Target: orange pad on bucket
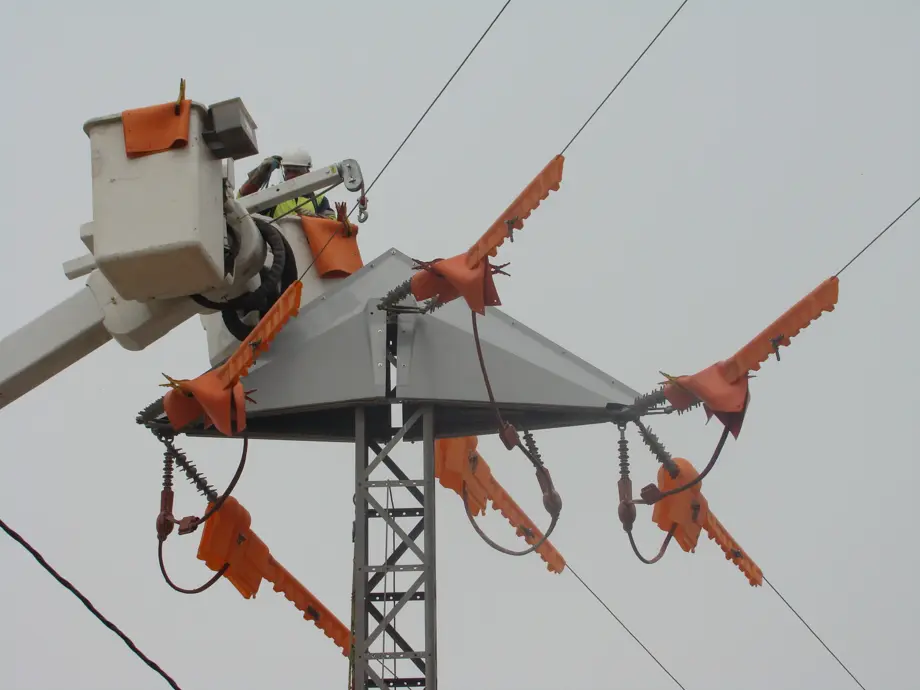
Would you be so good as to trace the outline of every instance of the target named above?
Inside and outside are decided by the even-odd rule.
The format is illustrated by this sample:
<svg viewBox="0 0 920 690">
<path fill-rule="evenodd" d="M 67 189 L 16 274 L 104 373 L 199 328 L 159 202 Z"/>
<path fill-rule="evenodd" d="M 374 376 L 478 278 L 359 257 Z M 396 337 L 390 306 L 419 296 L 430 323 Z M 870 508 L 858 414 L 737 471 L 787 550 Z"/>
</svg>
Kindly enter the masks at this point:
<svg viewBox="0 0 920 690">
<path fill-rule="evenodd" d="M 190 135 L 191 100 L 183 100 L 180 105 L 179 114 L 175 112 L 176 102 L 123 111 L 122 120 L 125 143 L 125 151 L 128 158 L 137 158 L 187 146 Z"/>
<path fill-rule="evenodd" d="M 361 257 L 356 238 L 358 227 L 349 223 L 350 231 L 346 232 L 342 222 L 337 220 L 307 216 L 301 216 L 301 223 L 315 260 L 315 269 L 321 278 L 342 278 L 351 275 L 361 269 L 364 265 Z"/>
</svg>

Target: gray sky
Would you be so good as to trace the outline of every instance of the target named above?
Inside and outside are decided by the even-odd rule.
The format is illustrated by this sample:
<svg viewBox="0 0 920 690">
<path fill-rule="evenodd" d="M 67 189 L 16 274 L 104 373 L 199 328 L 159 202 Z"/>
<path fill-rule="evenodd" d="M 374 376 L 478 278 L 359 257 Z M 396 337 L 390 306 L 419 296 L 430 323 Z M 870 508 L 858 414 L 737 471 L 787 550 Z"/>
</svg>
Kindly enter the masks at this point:
<svg viewBox="0 0 920 690">
<path fill-rule="evenodd" d="M 500 257 L 513 263 L 498 287 L 507 312 L 636 389 L 649 389 L 664 371 L 689 374 L 729 355 L 840 266 L 916 196 L 920 175 L 916 78 L 920 5 L 909 1 L 722 2 L 693 0 L 569 151 L 562 190 L 541 207 Z M 262 154 L 304 144 L 320 165 L 352 156 L 373 177 L 502 3 L 243 3 L 85 2 L 6 3 L 0 13 L 5 159 L 0 178 L 7 230 L 0 289 L 5 296 L 5 331 L 9 333 L 79 288 L 65 280 L 59 264 L 82 253 L 77 227 L 91 218 L 90 150 L 81 124 L 92 117 L 172 99 L 183 75 L 191 98 L 206 103 L 241 95 L 256 120 Z M 913 528 L 918 430 L 916 319 L 920 214 L 909 215 L 842 276 L 839 309 L 817 321 L 752 382 L 752 406 L 740 440 L 730 443 L 703 491 L 720 520 L 869 689 L 911 688 L 920 629 Z M 133 422 L 136 411 L 160 393 L 161 372 L 191 378 L 208 365 L 204 333 L 195 319 L 140 354 L 110 344 L 0 414 L 7 453 L 0 472 L 0 513 L 185 688 L 346 687 L 347 660 L 271 588 L 247 602 L 225 581 L 198 598 L 172 593 L 160 579 L 154 553 L 162 448 Z M 670 2 L 519 2 L 514 2 L 370 195 L 371 218 L 360 236 L 365 260 L 395 246 L 416 257 L 450 256 L 467 248 L 572 134 L 679 3 Z M 540 433 L 538 440 L 566 505 L 552 542 L 689 690 L 851 688 L 853 683 L 768 588 L 753 589 L 707 538 L 693 555 L 676 549 L 654 568 L 636 561 L 616 519 L 615 429 L 603 427 Z M 459 498 L 443 489 L 437 495 L 441 688 L 672 688 L 671 682 L 569 574 L 550 575 L 537 558 L 513 559 L 490 551 L 469 528 Z M 278 559 L 345 621 L 351 583 L 352 451 L 348 446 L 256 442 L 237 494 Z M 160 689 L 164 684 L 12 541 L 0 538 L 0 687 L 25 689 Z M 654 425 L 672 451 L 704 466 L 720 431 L 697 413 Z M 490 438 L 481 446 L 497 477 L 542 525 L 544 517 L 530 467 Z M 190 440 L 182 445 L 214 484 L 223 487 L 236 467 L 238 440 Z M 168 566 L 179 583 L 195 587 L 210 574 L 195 558 L 197 537 L 167 542 Z M 636 533 L 645 551 L 656 549 L 662 535 L 641 510 Z M 632 478 L 638 486 L 653 480 L 657 466 L 637 449 Z M 200 512 L 199 497 L 184 483 L 177 492 L 177 514 Z M 504 544 L 517 545 L 501 519 L 490 515 L 487 529 Z M 239 162 L 238 177 L 255 164 Z"/>
</svg>

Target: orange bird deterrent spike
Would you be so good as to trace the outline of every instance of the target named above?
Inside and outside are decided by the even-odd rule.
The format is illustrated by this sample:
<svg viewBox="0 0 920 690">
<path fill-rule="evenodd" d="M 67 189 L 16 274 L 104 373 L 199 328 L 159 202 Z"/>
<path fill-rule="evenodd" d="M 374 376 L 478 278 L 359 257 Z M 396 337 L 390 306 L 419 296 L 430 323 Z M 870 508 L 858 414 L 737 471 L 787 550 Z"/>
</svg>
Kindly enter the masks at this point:
<svg viewBox="0 0 920 690">
<path fill-rule="evenodd" d="M 443 487 L 453 490 L 462 498 L 464 483 L 467 488 L 468 507 L 472 515 L 484 514 L 490 500 L 494 509 L 498 510 L 516 530 L 517 535 L 523 537 L 530 546 L 543 539 L 543 534 L 510 496 L 492 474 L 488 464 L 477 451 L 478 437 L 461 437 L 435 440 L 435 473 Z M 565 569 L 565 560 L 548 539 L 535 550 L 547 564 L 547 570 L 560 574 Z M 475 469 L 471 468 L 470 457 L 475 458 Z"/>
<path fill-rule="evenodd" d="M 564 159 L 563 155 L 556 155 L 528 185 L 490 227 L 486 232 L 466 253 L 466 263 L 469 268 L 474 268 L 486 257 L 494 257 L 506 238 L 512 237 L 512 231 L 523 229 L 523 223 L 548 195 L 552 191 L 559 191 L 563 175 Z"/>
<path fill-rule="evenodd" d="M 178 380 L 167 377 L 168 381 L 165 385 L 171 388 L 164 397 L 164 409 L 172 427 L 177 431 L 204 416 L 205 427 L 213 425 L 223 434 L 229 436 L 246 428 L 245 395 L 240 379 L 245 376 L 260 353 L 266 351 L 273 340 L 288 321 L 298 313 L 302 291 L 302 283 L 298 280 L 291 284 L 264 316 L 250 334 L 222 365 L 192 380 Z"/>
<path fill-rule="evenodd" d="M 695 551 L 701 530 L 705 529 L 710 539 L 715 540 L 725 554 L 745 575 L 752 586 L 761 586 L 763 578 L 761 570 L 746 554 L 711 512 L 706 499 L 701 492 L 702 485 L 701 481 L 685 490 L 660 499 L 654 506 L 652 519 L 660 529 L 667 533 L 675 526 L 674 539 L 686 553 Z M 663 493 L 684 486 L 698 477 L 698 472 L 687 459 L 674 457 L 679 473 L 675 478 L 662 466 L 658 473 L 658 488 Z"/>
<path fill-rule="evenodd" d="M 565 157 L 558 155 L 532 180 L 482 236 L 467 252 L 450 258 L 421 263 L 421 269 L 412 277 L 411 290 L 416 300 L 422 301 L 437 297 L 440 304 L 444 304 L 462 296 L 473 311 L 482 314 L 486 306 L 500 306 L 500 302 L 492 276 L 498 267 L 490 265 L 488 259 L 495 256 L 506 238 L 513 238 L 512 231 L 523 228 L 523 223 L 550 193 L 560 188 Z"/>
<path fill-rule="evenodd" d="M 678 410 L 685 409 L 697 401 L 703 401 L 708 416 L 716 415 L 732 432 L 737 439 L 749 400 L 748 379 L 751 371 L 759 370 L 761 364 L 773 353 L 778 353 L 779 346 L 789 346 L 791 339 L 824 313 L 834 311 L 839 295 L 839 280 L 836 276 L 827 279 L 783 314 L 768 327 L 730 358 L 712 365 L 694 375 L 673 377 L 667 376 L 668 380 L 664 388 L 664 393 L 669 402 Z"/>
<path fill-rule="evenodd" d="M 344 656 L 348 656 L 351 645 L 351 634 L 349 629 L 336 617 L 307 589 L 272 557 L 267 546 L 251 529 L 251 515 L 232 495 L 226 499 L 221 507 L 206 521 L 197 556 L 213 571 L 218 572 L 225 564 L 230 564 L 224 575 L 245 599 L 255 598 L 263 579 L 272 582 L 274 591 L 281 592 L 303 613 L 306 620 L 311 620 L 341 649 Z"/>
</svg>

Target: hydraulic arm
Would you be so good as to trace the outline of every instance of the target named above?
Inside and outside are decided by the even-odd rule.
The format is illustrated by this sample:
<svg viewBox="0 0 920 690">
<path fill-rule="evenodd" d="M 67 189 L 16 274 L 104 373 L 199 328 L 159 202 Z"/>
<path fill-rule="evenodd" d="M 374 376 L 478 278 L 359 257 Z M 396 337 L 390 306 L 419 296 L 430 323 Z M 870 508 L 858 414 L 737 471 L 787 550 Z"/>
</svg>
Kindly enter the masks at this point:
<svg viewBox="0 0 920 690">
<path fill-rule="evenodd" d="M 350 158 L 235 200 L 233 161 L 257 153 L 254 123 L 239 98 L 206 107 L 183 98 L 178 101 L 89 120 L 84 127 L 92 146 L 93 220 L 80 227 L 80 237 L 90 253 L 64 263 L 64 274 L 71 280 L 88 275 L 83 289 L 0 341 L 0 409 L 112 340 L 131 351 L 142 350 L 194 316 L 234 309 L 263 316 L 298 276 L 292 250 L 275 225 L 257 212 L 297 197 L 306 196 L 341 184 L 350 191 L 363 193 L 364 183 L 359 164 Z"/>
</svg>

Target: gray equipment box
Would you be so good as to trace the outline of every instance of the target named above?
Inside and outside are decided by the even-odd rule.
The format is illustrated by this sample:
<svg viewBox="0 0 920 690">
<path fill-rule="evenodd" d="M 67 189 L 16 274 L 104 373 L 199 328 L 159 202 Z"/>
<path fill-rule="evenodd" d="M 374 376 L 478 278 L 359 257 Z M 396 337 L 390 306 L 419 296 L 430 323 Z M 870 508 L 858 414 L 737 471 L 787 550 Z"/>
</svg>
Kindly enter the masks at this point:
<svg viewBox="0 0 920 690">
<path fill-rule="evenodd" d="M 240 98 L 235 98 L 212 104 L 209 108 L 210 126 L 202 135 L 206 144 L 215 157 L 223 159 L 230 158 L 237 160 L 257 154 L 258 150 L 255 132 L 257 126 Z"/>
</svg>

